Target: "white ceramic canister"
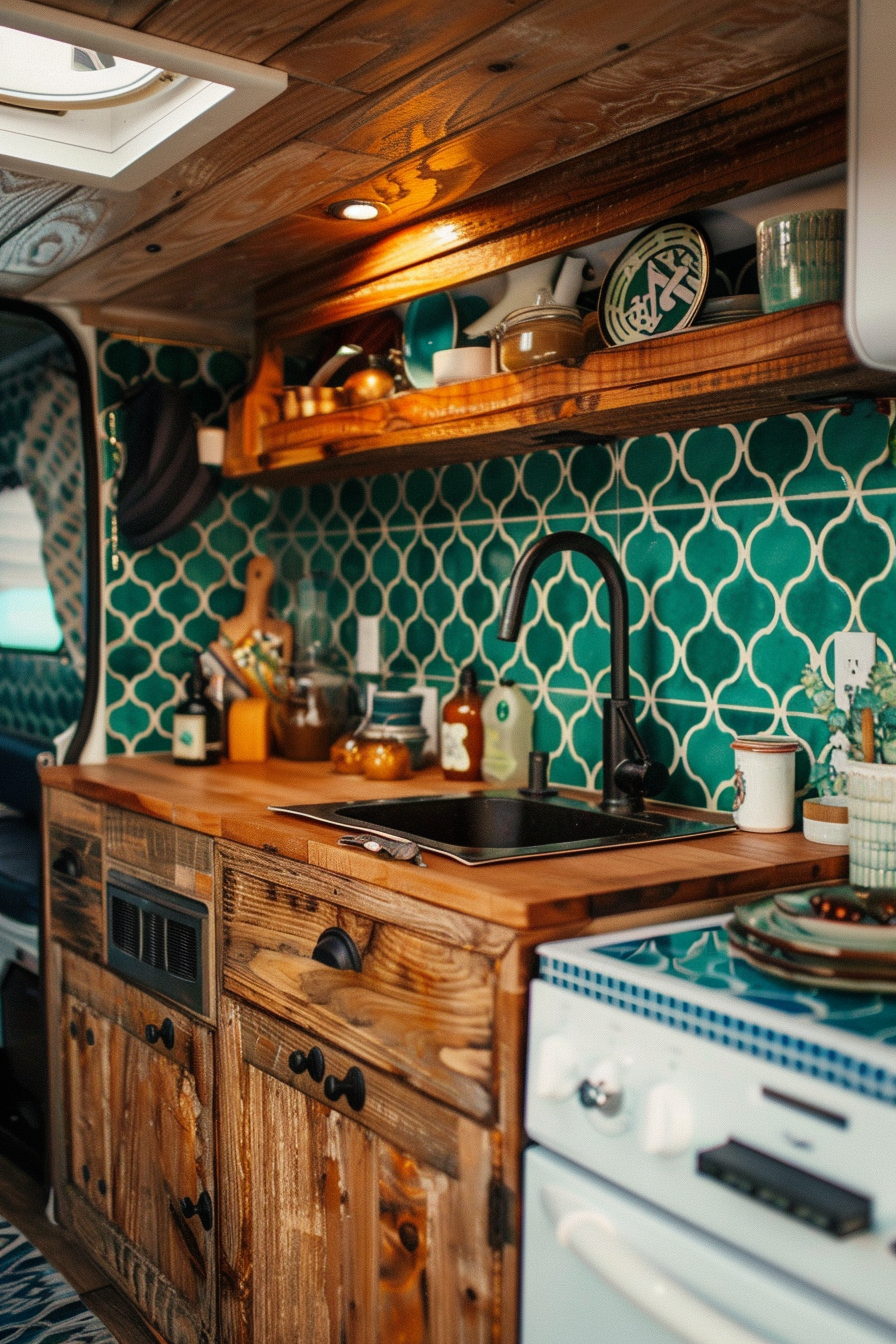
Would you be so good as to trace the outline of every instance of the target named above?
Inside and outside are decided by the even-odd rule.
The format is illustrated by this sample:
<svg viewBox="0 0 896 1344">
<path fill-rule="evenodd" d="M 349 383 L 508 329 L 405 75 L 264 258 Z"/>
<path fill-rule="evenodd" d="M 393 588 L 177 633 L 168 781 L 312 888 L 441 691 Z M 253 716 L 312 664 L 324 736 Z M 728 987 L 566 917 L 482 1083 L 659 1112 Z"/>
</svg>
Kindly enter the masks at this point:
<svg viewBox="0 0 896 1344">
<path fill-rule="evenodd" d="M 735 755 L 735 799 L 732 811 L 735 824 L 743 830 L 757 832 L 782 832 L 792 829 L 794 822 L 795 785 L 795 754 L 802 746 L 797 738 L 762 736 L 737 737 L 732 744 Z"/>
<path fill-rule="evenodd" d="M 848 779 L 849 819 L 850 883 L 861 890 L 876 887 L 896 888 L 896 766 L 885 764 L 850 762 L 845 769 Z"/>
<path fill-rule="evenodd" d="M 531 703 L 512 680 L 499 682 L 486 696 L 482 709 L 484 744 L 481 771 L 483 780 L 505 787 L 522 787 L 528 782 L 528 756 L 532 749 L 534 712 Z"/>
</svg>

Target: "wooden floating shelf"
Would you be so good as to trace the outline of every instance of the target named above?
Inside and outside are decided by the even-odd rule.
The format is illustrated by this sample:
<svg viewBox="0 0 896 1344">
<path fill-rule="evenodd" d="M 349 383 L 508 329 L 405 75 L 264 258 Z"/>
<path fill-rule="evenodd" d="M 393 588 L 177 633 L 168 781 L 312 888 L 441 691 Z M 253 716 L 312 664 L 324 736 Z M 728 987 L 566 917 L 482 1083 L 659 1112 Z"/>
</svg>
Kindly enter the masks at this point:
<svg viewBox="0 0 896 1344">
<path fill-rule="evenodd" d="M 225 475 L 271 477 L 281 483 L 364 475 L 519 453 L 606 436 L 643 434 L 780 414 L 866 395 L 874 398 L 896 394 L 896 376 L 861 366 L 848 343 L 839 304 L 821 304 L 594 352 L 573 367 L 558 363 L 439 388 L 406 392 L 378 402 L 314 417 L 264 424 L 250 433 L 245 408 L 265 402 L 268 416 L 276 394 L 272 381 L 275 362 L 269 358 L 245 400 L 233 406 Z"/>
</svg>

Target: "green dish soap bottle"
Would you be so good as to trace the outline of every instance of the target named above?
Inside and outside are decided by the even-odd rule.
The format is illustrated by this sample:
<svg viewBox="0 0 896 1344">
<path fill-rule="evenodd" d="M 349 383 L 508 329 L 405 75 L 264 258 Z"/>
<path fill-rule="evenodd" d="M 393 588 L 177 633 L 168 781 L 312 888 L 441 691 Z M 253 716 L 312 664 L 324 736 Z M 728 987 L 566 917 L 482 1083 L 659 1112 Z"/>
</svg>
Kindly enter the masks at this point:
<svg viewBox="0 0 896 1344">
<path fill-rule="evenodd" d="M 481 772 L 484 781 L 507 787 L 524 787 L 528 780 L 528 763 L 533 744 L 534 711 L 528 699 L 512 680 L 503 680 L 486 695 L 482 710 L 484 744 Z"/>
</svg>

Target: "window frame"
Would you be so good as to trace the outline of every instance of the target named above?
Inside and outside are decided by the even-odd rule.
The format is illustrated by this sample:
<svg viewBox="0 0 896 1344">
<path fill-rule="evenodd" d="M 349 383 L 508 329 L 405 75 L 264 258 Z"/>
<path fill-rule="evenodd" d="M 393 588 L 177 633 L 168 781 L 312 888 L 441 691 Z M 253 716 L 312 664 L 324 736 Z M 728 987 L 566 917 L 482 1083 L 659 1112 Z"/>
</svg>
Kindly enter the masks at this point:
<svg viewBox="0 0 896 1344">
<path fill-rule="evenodd" d="M 63 764 L 77 763 L 89 735 L 97 708 L 101 670 L 102 636 L 102 518 L 100 466 L 92 379 L 87 357 L 79 339 L 64 320 L 51 310 L 40 305 L 10 297 L 0 296 L 0 315 L 8 313 L 42 322 L 61 338 L 72 358 L 79 395 L 79 419 L 83 456 L 85 525 L 84 546 L 86 610 L 85 615 L 85 665 L 82 707 L 75 731 L 66 751 Z M 64 650 L 62 644 L 57 652 L 2 647 L 4 653 L 21 653 L 36 657 L 59 658 Z"/>
</svg>

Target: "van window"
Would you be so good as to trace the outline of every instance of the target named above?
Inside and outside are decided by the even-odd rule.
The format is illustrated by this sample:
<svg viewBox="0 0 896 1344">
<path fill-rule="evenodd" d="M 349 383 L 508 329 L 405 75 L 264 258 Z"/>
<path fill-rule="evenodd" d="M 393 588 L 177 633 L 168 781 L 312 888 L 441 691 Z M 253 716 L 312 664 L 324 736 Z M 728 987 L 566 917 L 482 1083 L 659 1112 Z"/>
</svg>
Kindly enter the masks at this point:
<svg viewBox="0 0 896 1344">
<path fill-rule="evenodd" d="M 58 652 L 62 645 L 62 631 L 56 616 L 42 552 L 42 528 L 29 492 L 23 485 L 0 491 L 0 647 L 39 652 Z"/>
</svg>

